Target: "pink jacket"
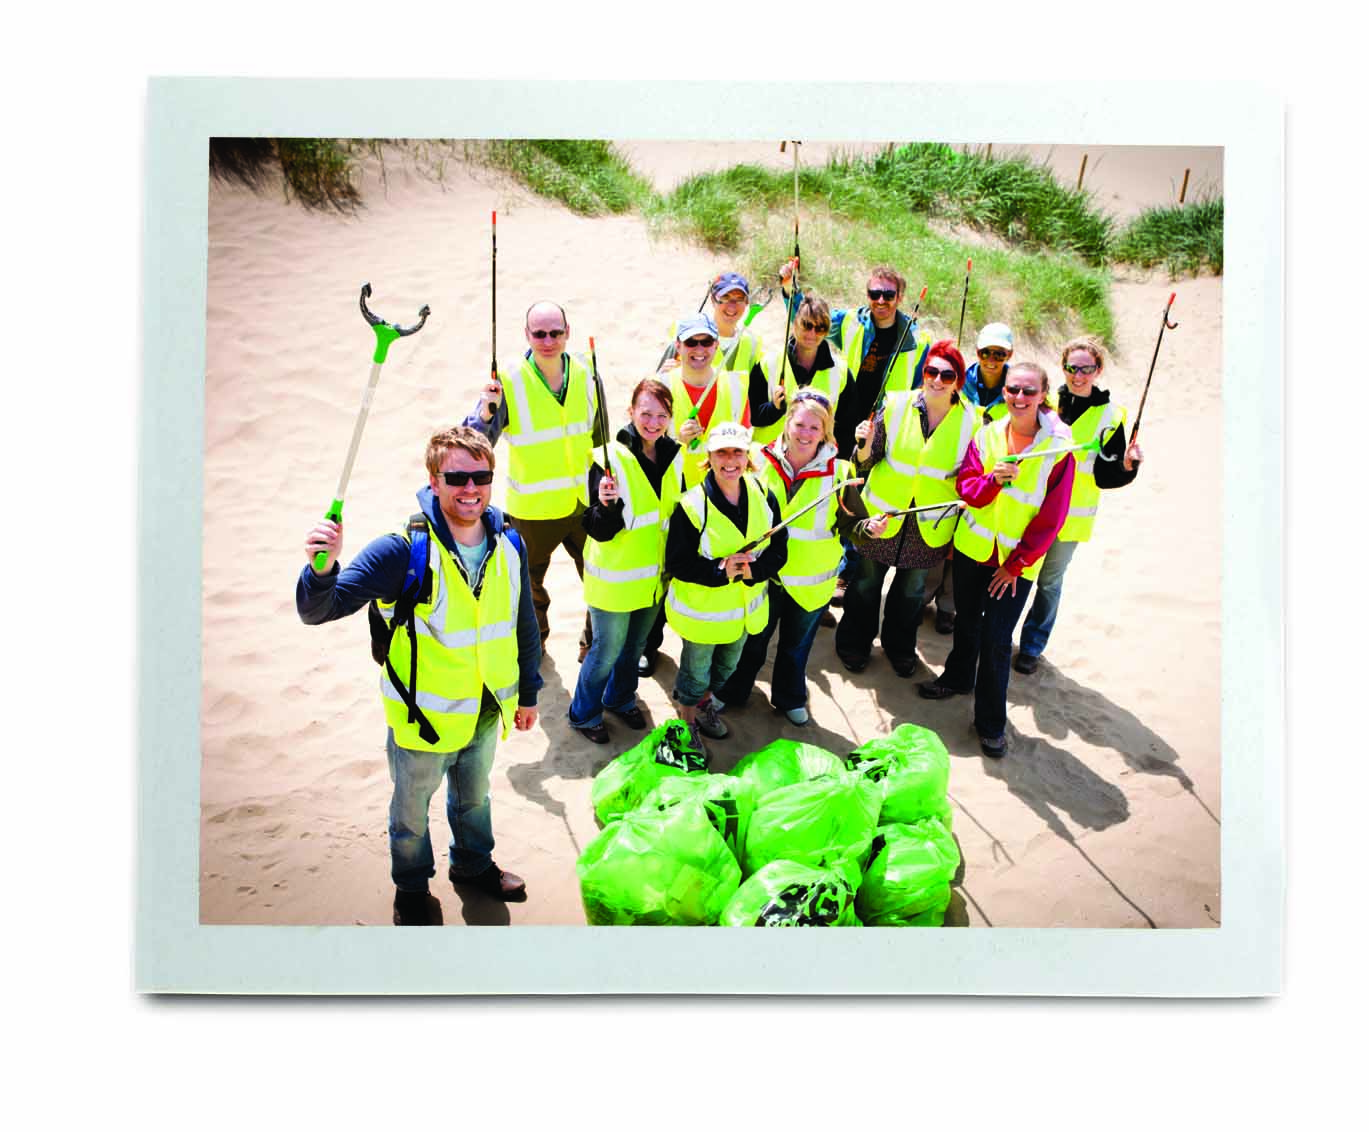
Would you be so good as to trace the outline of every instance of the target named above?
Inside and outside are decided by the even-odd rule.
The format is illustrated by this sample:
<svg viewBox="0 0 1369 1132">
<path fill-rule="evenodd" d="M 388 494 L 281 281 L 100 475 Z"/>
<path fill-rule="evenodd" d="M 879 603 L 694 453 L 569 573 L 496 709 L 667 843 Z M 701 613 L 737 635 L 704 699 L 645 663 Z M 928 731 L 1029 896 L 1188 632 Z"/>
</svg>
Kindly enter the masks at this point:
<svg viewBox="0 0 1369 1132">
<path fill-rule="evenodd" d="M 1046 494 L 1040 510 L 1030 521 L 1017 547 L 1008 556 L 1003 568 L 1016 577 L 1045 554 L 1063 526 L 1068 515 L 1076 463 L 1073 453 L 1056 462 L 1049 475 Z M 1001 487 L 991 474 L 984 473 L 977 442 L 972 440 L 957 474 L 957 494 L 972 507 L 984 507 L 993 503 Z M 987 565 L 998 565 L 996 544 Z"/>
</svg>

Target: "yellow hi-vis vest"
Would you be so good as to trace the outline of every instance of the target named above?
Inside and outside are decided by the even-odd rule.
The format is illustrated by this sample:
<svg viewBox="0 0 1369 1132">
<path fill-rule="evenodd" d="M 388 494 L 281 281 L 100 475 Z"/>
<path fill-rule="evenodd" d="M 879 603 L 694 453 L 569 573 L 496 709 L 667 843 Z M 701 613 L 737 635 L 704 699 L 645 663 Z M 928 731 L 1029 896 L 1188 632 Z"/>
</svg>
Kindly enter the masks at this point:
<svg viewBox="0 0 1369 1132">
<path fill-rule="evenodd" d="M 777 577 L 778 582 L 796 603 L 809 612 L 825 607 L 834 592 L 843 550 L 835 530 L 839 506 L 838 491 L 788 526 L 787 558 Z M 801 477 L 792 499 L 788 498 L 783 476 L 767 456 L 756 446 L 752 460 L 761 470 L 760 481 L 774 493 L 781 506 L 781 519 L 787 519 L 839 484 L 854 477 L 853 466 L 847 461 L 834 459 L 832 475 Z"/>
<path fill-rule="evenodd" d="M 694 488 L 702 482 L 707 472 L 706 444 L 708 428 L 721 421 L 739 422 L 747 401 L 749 374 L 738 371 L 714 371 L 718 373 L 713 387 L 716 397 L 714 409 L 695 450 L 683 443 L 685 488 Z M 670 385 L 672 396 L 674 430 L 676 437 L 694 407 L 679 367 L 671 372 Z"/>
<path fill-rule="evenodd" d="M 824 395 L 829 400 L 831 411 L 835 415 L 839 398 L 847 383 L 848 369 L 846 359 L 830 341 L 828 347 L 833 359 L 832 368 L 813 371 L 809 385 L 802 388 L 810 388 Z M 773 391 L 779 382 L 782 365 L 783 367 L 786 407 L 792 407 L 793 399 L 800 388 L 792 367 L 792 359 L 787 358 L 785 353 L 778 351 L 765 361 L 765 371 L 769 388 Z M 753 441 L 758 444 L 768 444 L 781 434 L 784 418 L 770 425 L 753 429 Z"/>
<path fill-rule="evenodd" d="M 871 514 L 893 512 L 911 507 L 956 501 L 956 475 L 980 423 L 978 409 L 960 397 L 927 439 L 923 438 L 919 408 L 924 402 L 922 389 L 912 392 L 899 392 L 887 397 L 883 413 L 885 432 L 885 456 L 870 470 L 862 495 Z M 928 547 L 944 546 L 950 542 L 956 525 L 956 514 L 927 513 L 916 516 L 921 536 Z M 884 538 L 898 533 L 904 521 L 904 516 L 890 516 Z"/>
<path fill-rule="evenodd" d="M 699 644 L 727 644 L 764 629 L 768 620 L 768 583 L 729 582 L 713 587 L 687 582 L 671 577 L 665 603 L 667 621 L 683 639 Z M 739 551 L 746 543 L 759 538 L 770 528 L 771 514 L 765 489 L 752 474 L 742 476 L 743 489 L 747 494 L 747 528 L 744 533 L 707 501 L 703 485 L 687 491 L 679 501 L 679 508 L 701 533 L 698 555 L 706 560 L 721 559 Z M 752 549 L 758 557 L 769 544 L 768 539 Z"/>
<path fill-rule="evenodd" d="M 1021 461 L 1018 479 L 1001 487 L 994 502 L 985 508 L 967 508 L 962 514 L 954 535 L 955 548 L 976 561 L 987 563 L 996 544 L 998 548 L 998 559 L 1001 564 L 1018 544 L 1030 521 L 1039 511 L 1046 494 L 1050 471 L 1059 460 L 1071 458 L 1070 453 Z M 1011 422 L 1005 420 L 981 427 L 976 438 L 984 472 L 988 473 L 1007 452 L 1007 431 Z M 1041 426 L 1034 441 L 1023 453 L 1067 446 L 1072 443 L 1070 431 L 1055 413 L 1041 410 L 1037 415 Z M 1041 571 L 1044 556 L 1022 571 L 1023 578 L 1033 582 Z"/>
<path fill-rule="evenodd" d="M 510 446 L 507 511 L 512 517 L 532 520 L 562 518 L 587 502 L 585 474 L 589 465 L 597 399 L 590 371 L 583 357 L 567 354 L 564 405 L 552 394 L 530 356 L 523 359 L 515 381 L 500 372 L 499 379 L 504 388 L 509 421 L 504 433 Z"/>
<path fill-rule="evenodd" d="M 663 478 L 659 498 L 631 448 L 616 440 L 608 448 L 609 472 L 617 484 L 622 501 L 624 526 L 608 543 L 588 537 L 584 551 L 584 593 L 587 606 L 614 612 L 629 612 L 654 606 L 661 596 L 663 567 L 669 519 L 682 492 L 683 450 L 677 453 Z"/>
<path fill-rule="evenodd" d="M 1068 542 L 1084 542 L 1090 539 L 1101 493 L 1095 478 L 1095 464 L 1099 454 L 1092 452 L 1075 453 L 1077 463 L 1067 520 L 1056 538 Z M 1097 436 L 1104 446 L 1118 428 L 1125 428 L 1126 412 L 1125 407 L 1109 402 L 1088 408 L 1070 427 L 1074 444 L 1081 445 L 1090 442 Z"/>
<path fill-rule="evenodd" d="M 903 350 L 891 360 L 888 369 L 888 379 L 885 385 L 885 396 L 894 391 L 911 391 L 915 378 L 920 379 L 922 367 L 932 342 L 930 332 L 919 329 L 910 333 L 903 345 Z M 865 329 L 855 309 L 846 312 L 840 324 L 838 349 L 858 372 L 862 363 Z"/>
<path fill-rule="evenodd" d="M 445 754 L 466 747 L 474 734 L 484 689 L 488 688 L 500 705 L 503 738 L 509 734 L 518 704 L 519 679 L 517 625 L 520 591 L 520 557 L 507 537 L 499 536 L 483 562 L 477 598 L 455 559 L 430 529 L 428 564 L 434 579 L 430 601 L 417 604 L 414 613 L 417 642 L 416 701 L 439 735 L 432 745 L 420 738 L 418 724 L 407 722 L 408 709 L 383 668 L 380 681 L 385 716 L 399 747 Z M 407 625 L 396 626 L 387 658 L 406 688 L 410 677 L 410 640 Z M 387 623 L 393 619 L 394 603 L 377 603 Z"/>
</svg>

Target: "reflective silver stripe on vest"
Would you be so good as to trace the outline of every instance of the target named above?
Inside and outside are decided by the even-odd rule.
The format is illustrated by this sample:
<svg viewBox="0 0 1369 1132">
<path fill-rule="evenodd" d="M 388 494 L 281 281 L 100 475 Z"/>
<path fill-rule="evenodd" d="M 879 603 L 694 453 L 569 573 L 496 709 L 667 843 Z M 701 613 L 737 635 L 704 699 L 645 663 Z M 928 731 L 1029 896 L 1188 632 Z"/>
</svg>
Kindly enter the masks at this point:
<svg viewBox="0 0 1369 1132">
<path fill-rule="evenodd" d="M 1098 510 L 1097 506 L 1079 508 L 1071 507 L 1068 512 L 1068 518 L 1079 518 L 1092 517 L 1096 516 Z"/>
<path fill-rule="evenodd" d="M 626 570 L 612 570 L 586 561 L 584 565 L 585 572 L 608 583 L 621 583 L 645 580 L 657 577 L 661 571 L 656 565 Z"/>
<path fill-rule="evenodd" d="M 415 697 L 418 706 L 426 712 L 437 712 L 447 714 L 479 714 L 480 698 L 449 699 L 418 690 Z M 384 697 L 402 705 L 405 701 L 394 688 L 386 674 L 382 672 L 381 679 L 381 690 Z"/>
<path fill-rule="evenodd" d="M 681 600 L 677 590 L 671 590 L 668 601 L 676 611 L 695 620 L 710 622 L 725 622 L 743 619 L 758 610 L 767 597 L 767 590 L 762 586 L 756 596 L 742 609 L 733 609 L 722 611 L 702 611 L 688 605 Z"/>
<path fill-rule="evenodd" d="M 866 494 L 868 503 L 874 504 L 876 510 L 884 512 L 891 512 L 902 509 L 903 505 L 885 500 L 869 489 L 867 482 Z"/>
<path fill-rule="evenodd" d="M 542 443 L 588 432 L 592 426 L 588 423 L 580 422 L 534 432 L 506 433 L 510 445 L 517 447 L 536 445 Z"/>
<path fill-rule="evenodd" d="M 839 566 L 823 573 L 803 576 L 780 573 L 780 582 L 787 587 L 794 587 L 819 584 L 836 578 L 840 572 Z"/>
<path fill-rule="evenodd" d="M 998 542 L 1010 550 L 1016 548 L 1021 540 L 998 531 L 997 538 Z"/>
<path fill-rule="evenodd" d="M 428 637 L 446 648 L 463 648 L 512 636 L 516 630 L 513 622 L 497 622 L 475 628 L 448 632 L 435 629 L 425 620 L 416 619 L 418 635 Z"/>
<path fill-rule="evenodd" d="M 809 541 L 820 542 L 835 538 L 831 531 L 827 529 L 817 529 L 792 525 L 788 528 L 790 541 Z"/>
<path fill-rule="evenodd" d="M 1038 469 L 1038 486 L 1030 493 L 1025 492 L 1018 488 L 1006 484 L 1000 489 L 1002 494 L 1024 505 L 1038 510 L 1044 498 L 1045 493 L 1044 486 L 1049 474 L 1043 469 Z"/>
<path fill-rule="evenodd" d="M 518 692 L 519 685 L 516 683 L 500 689 L 492 690 L 494 696 L 501 702 L 513 698 Z"/>
<path fill-rule="evenodd" d="M 952 479 L 956 473 L 954 470 L 945 470 L 928 467 L 923 467 L 918 470 L 918 475 L 931 480 L 938 481 L 943 481 Z"/>
<path fill-rule="evenodd" d="M 660 524 L 661 520 L 661 514 L 659 510 L 648 512 L 638 516 L 633 516 L 631 522 L 628 521 L 625 507 L 624 519 L 625 523 L 624 529 L 632 531 L 648 528 Z"/>
<path fill-rule="evenodd" d="M 579 482 L 576 478 L 567 477 L 558 479 L 540 481 L 530 484 L 523 484 L 510 479 L 508 485 L 511 491 L 529 495 L 568 489 L 578 488 Z"/>
<path fill-rule="evenodd" d="M 989 528 L 977 522 L 971 510 L 964 510 L 960 517 L 972 533 L 982 538 L 992 541 L 995 533 Z"/>
</svg>

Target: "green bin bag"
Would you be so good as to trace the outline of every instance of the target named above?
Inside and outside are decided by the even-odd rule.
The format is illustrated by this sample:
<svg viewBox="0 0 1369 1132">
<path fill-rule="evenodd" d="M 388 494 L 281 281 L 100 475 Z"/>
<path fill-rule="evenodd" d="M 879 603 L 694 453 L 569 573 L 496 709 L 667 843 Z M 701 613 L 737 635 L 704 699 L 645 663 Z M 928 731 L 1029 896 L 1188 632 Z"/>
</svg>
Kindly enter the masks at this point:
<svg viewBox="0 0 1369 1132">
<path fill-rule="evenodd" d="M 775 789 L 759 800 L 747 833 L 742 864 L 744 876 L 751 876 L 772 860 L 789 860 L 812 866 L 842 867 L 856 888 L 876 829 L 881 801 L 878 787 L 849 772 L 839 773 Z"/>
<path fill-rule="evenodd" d="M 891 734 L 867 742 L 846 757 L 846 766 L 879 785 L 883 796 L 880 825 L 913 822 L 929 816 L 937 816 L 950 828 L 951 810 L 946 798 L 950 767 L 948 752 L 937 734 L 929 729 L 910 724 L 901 724 Z"/>
<path fill-rule="evenodd" d="M 688 801 L 700 801 L 715 828 L 739 862 L 751 817 L 757 802 L 755 786 L 749 781 L 724 774 L 689 774 L 663 778 L 639 805 L 638 810 L 663 809 Z"/>
<path fill-rule="evenodd" d="M 600 826 L 637 807 L 644 798 L 664 778 L 704 772 L 707 768 L 708 755 L 697 747 L 686 724 L 679 720 L 671 720 L 653 730 L 641 741 L 606 765 L 592 781 L 591 800 Z"/>
<path fill-rule="evenodd" d="M 843 771 L 845 767 L 840 757 L 815 745 L 787 739 L 776 739 L 759 750 L 744 757 L 734 766 L 730 773 L 750 781 L 756 786 L 758 799 L 776 789 Z"/>
<path fill-rule="evenodd" d="M 576 865 L 586 917 L 590 925 L 713 925 L 740 884 L 740 868 L 699 801 L 686 801 L 662 810 L 635 810 L 610 823 L 586 848 Z"/>
<path fill-rule="evenodd" d="M 935 818 L 928 818 L 915 822 L 880 826 L 873 843 L 870 860 L 856 897 L 857 914 L 866 926 L 941 926 L 951 894 L 950 882 L 960 864 L 960 852 L 948 828 Z"/>
<path fill-rule="evenodd" d="M 840 869 L 817 868 L 787 860 L 776 860 L 765 865 L 743 883 L 728 903 L 721 916 L 720 925 L 732 927 L 860 926 L 854 908 L 854 890 Z"/>
</svg>

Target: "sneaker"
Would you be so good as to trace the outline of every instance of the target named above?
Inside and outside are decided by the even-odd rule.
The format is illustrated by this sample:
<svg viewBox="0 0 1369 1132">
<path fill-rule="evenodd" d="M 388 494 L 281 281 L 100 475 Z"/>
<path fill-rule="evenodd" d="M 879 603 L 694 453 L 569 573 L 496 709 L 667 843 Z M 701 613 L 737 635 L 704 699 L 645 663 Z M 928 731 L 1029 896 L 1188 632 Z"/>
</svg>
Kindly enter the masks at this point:
<svg viewBox="0 0 1369 1132">
<path fill-rule="evenodd" d="M 601 722 L 590 726 L 582 726 L 571 724 L 572 728 L 594 743 L 599 744 L 605 744 L 609 742 L 610 737 L 605 725 Z"/>
<path fill-rule="evenodd" d="M 796 726 L 806 726 L 810 721 L 810 716 L 805 706 L 800 706 L 792 709 L 787 709 L 784 714 L 790 723 Z"/>
<path fill-rule="evenodd" d="M 1033 674 L 1039 666 L 1040 657 L 1019 651 L 1013 662 L 1014 671 L 1025 674 Z"/>
<path fill-rule="evenodd" d="M 605 709 L 625 722 L 628 727 L 635 731 L 646 730 L 647 724 L 644 716 L 638 705 L 634 704 L 624 710 Z"/>
<path fill-rule="evenodd" d="M 969 694 L 969 690 L 961 691 L 942 684 L 938 678 L 918 684 L 917 689 L 920 697 L 932 700 L 940 700 L 949 698 L 955 695 Z"/>
<path fill-rule="evenodd" d="M 993 758 L 1002 758 L 1006 752 L 1006 735 L 1001 735 L 994 737 L 987 737 L 980 735 L 980 741 L 981 751 L 985 756 Z"/>
<path fill-rule="evenodd" d="M 709 749 L 705 743 L 696 718 L 695 722 L 688 724 L 690 738 L 693 745 L 697 747 L 703 758 L 705 766 L 711 761 Z"/>
<path fill-rule="evenodd" d="M 651 676 L 655 669 L 658 654 L 655 652 L 646 652 L 638 659 L 637 668 L 638 675 L 643 678 Z"/>
<path fill-rule="evenodd" d="M 714 697 L 710 696 L 708 700 L 696 708 L 696 717 L 695 722 L 698 729 L 703 735 L 716 739 L 726 738 L 730 731 L 720 717 L 720 710 L 722 706 Z"/>
</svg>

